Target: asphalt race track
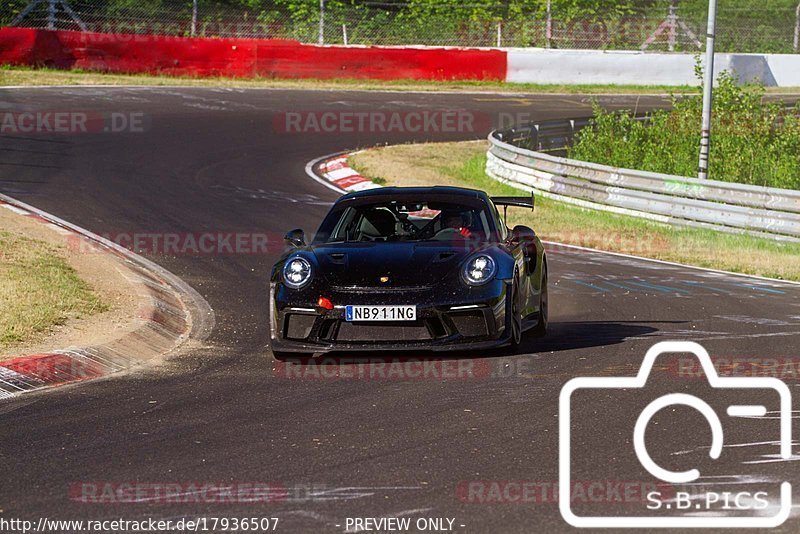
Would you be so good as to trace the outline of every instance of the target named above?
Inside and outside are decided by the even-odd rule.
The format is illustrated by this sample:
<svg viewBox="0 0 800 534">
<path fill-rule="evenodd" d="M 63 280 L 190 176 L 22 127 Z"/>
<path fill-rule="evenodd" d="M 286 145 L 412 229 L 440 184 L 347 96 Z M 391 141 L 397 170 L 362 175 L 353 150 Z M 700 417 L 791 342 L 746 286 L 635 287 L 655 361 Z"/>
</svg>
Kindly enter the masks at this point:
<svg viewBox="0 0 800 534">
<path fill-rule="evenodd" d="M 542 341 L 526 340 L 521 355 L 504 352 L 456 355 L 475 371 L 469 376 L 326 378 L 312 372 L 287 377 L 268 352 L 267 281 L 278 251 L 268 254 L 146 255 L 188 282 L 206 298 L 216 313 L 217 327 L 204 345 L 129 375 L 24 396 L 0 403 L 0 473 L 0 511 L 3 517 L 71 519 L 238 517 L 279 517 L 278 532 L 344 532 L 346 517 L 451 517 L 458 532 L 554 532 L 570 530 L 551 495 L 558 477 L 558 398 L 562 385 L 575 376 L 634 376 L 648 347 L 661 340 L 699 341 L 715 357 L 798 364 L 800 341 L 800 286 L 768 282 L 555 246 L 550 249 L 551 333 Z M 305 176 L 306 162 L 333 152 L 385 143 L 484 138 L 500 113 L 527 113 L 537 120 L 590 114 L 587 97 L 161 88 L 51 88 L 0 91 L 2 111 L 56 110 L 143 114 L 146 132 L 0 136 L 0 191 L 98 233 L 267 232 L 277 238 L 296 226 L 312 233 L 337 194 Z M 654 460 L 677 471 L 699 466 L 707 486 L 727 481 L 740 491 L 785 481 L 800 484 L 798 464 L 778 458 L 775 398 L 768 390 L 747 400 L 707 389 L 703 380 L 684 376 L 680 361 L 658 365 L 647 385 L 657 391 L 693 392 L 715 406 L 758 402 L 770 406 L 767 417 L 725 420 L 725 448 L 719 460 L 709 461 L 710 430 L 701 417 L 682 407 L 660 414 L 646 436 Z M 634 460 L 631 430 L 642 408 L 655 394 L 597 391 L 573 399 L 574 481 L 634 484 L 653 480 Z M 283 134 L 279 123 L 284 111 L 387 111 L 461 110 L 479 117 L 473 132 Z M 166 503 L 154 498 L 140 502 L 80 503 L 70 496 L 76 484 L 88 482 L 131 483 L 269 483 L 285 490 L 274 502 Z M 603 105 L 644 109 L 665 104 L 663 98 L 601 97 Z M 578 502 L 597 514 L 624 513 L 630 504 L 602 498 Z M 780 375 L 795 394 L 799 372 Z M 794 516 L 779 530 L 796 533 L 800 523 Z M 530 493 L 521 496 L 512 483 L 527 482 Z M 426 354 L 441 369 L 453 362 Z M 770 493 L 768 514 L 774 513 L 778 495 Z"/>
</svg>

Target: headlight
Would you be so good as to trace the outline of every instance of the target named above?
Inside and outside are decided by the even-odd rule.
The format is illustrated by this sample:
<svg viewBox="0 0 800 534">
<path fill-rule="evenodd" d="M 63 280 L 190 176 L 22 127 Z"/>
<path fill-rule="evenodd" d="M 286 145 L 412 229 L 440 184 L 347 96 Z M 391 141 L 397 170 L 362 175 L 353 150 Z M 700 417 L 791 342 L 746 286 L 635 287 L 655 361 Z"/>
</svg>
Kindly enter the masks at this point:
<svg viewBox="0 0 800 534">
<path fill-rule="evenodd" d="M 311 280 L 312 270 L 310 263 L 305 259 L 301 257 L 296 257 L 286 262 L 283 271 L 284 284 L 293 289 L 299 289 L 306 285 Z"/>
<path fill-rule="evenodd" d="M 490 281 L 494 276 L 496 272 L 496 265 L 494 261 L 490 256 L 484 255 L 478 255 L 467 261 L 464 267 L 463 274 L 464 280 L 470 285 L 476 286 L 484 284 Z"/>
</svg>

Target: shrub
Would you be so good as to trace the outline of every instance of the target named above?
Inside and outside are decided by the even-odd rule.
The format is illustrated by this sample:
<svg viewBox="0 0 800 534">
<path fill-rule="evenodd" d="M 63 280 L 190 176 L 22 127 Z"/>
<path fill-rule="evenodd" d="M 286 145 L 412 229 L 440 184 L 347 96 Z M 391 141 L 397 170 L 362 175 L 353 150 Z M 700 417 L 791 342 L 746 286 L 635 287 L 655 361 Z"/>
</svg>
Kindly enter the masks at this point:
<svg viewBox="0 0 800 534">
<path fill-rule="evenodd" d="M 754 84 L 739 86 L 729 72 L 723 72 L 718 78 L 718 86 L 715 91 L 712 119 L 712 141 L 710 150 L 709 179 L 800 190 L 800 105 L 788 109 L 782 102 L 763 102 L 764 87 Z M 582 131 L 576 143 L 568 152 L 571 158 L 616 166 L 684 176 L 696 176 L 698 167 L 702 100 L 701 96 L 673 97 L 672 109 L 649 112 L 647 122 L 636 120 L 631 112 L 608 112 L 594 104 L 594 119 L 591 125 Z"/>
</svg>

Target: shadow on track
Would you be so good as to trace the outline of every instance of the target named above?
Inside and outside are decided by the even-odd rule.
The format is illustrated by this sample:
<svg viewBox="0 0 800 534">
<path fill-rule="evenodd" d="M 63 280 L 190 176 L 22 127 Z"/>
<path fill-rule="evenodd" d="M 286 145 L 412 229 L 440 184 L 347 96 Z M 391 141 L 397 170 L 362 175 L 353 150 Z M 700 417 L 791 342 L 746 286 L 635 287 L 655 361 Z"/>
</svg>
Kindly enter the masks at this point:
<svg viewBox="0 0 800 534">
<path fill-rule="evenodd" d="M 549 324 L 547 336 L 540 339 L 523 338 L 522 350 L 526 352 L 554 352 L 619 344 L 627 339 L 646 336 L 652 336 L 661 331 L 654 325 L 665 325 L 685 324 L 685 321 L 581 321 L 577 322 L 553 322 Z"/>
<path fill-rule="evenodd" d="M 630 338 L 655 335 L 660 329 L 652 325 L 666 324 L 683 324 L 683 321 L 652 321 L 648 322 L 624 321 L 583 321 L 579 322 L 560 322 L 551 323 L 546 337 L 538 339 L 524 336 L 522 346 L 516 351 L 507 347 L 476 352 L 467 350 L 446 352 L 424 351 L 382 351 L 378 349 L 367 352 L 331 352 L 317 358 L 300 358 L 286 360 L 294 365 L 333 366 L 345 364 L 352 365 L 415 362 L 428 362 L 475 359 L 499 358 L 533 353 L 566 351 L 576 349 L 606 346 L 618 344 Z"/>
</svg>

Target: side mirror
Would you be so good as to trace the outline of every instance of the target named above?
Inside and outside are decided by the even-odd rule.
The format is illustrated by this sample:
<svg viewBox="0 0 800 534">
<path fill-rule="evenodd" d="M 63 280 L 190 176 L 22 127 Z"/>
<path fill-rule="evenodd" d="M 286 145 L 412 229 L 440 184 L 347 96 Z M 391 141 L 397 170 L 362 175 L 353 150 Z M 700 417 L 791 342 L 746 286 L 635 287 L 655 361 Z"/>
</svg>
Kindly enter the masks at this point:
<svg viewBox="0 0 800 534">
<path fill-rule="evenodd" d="M 287 233 L 284 238 L 285 242 L 289 245 L 298 248 L 306 246 L 304 231 L 301 229 L 295 229 Z"/>
<path fill-rule="evenodd" d="M 536 236 L 535 232 L 530 228 L 526 226 L 519 225 L 515 226 L 511 233 L 511 241 L 514 243 L 520 243 L 533 240 Z"/>
</svg>

